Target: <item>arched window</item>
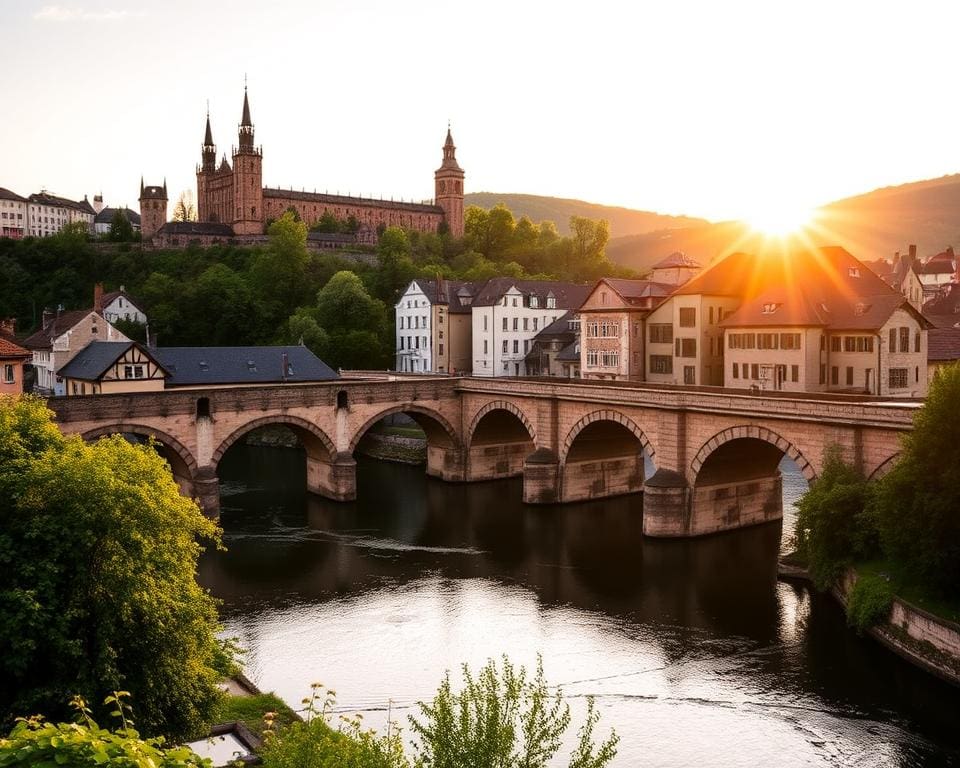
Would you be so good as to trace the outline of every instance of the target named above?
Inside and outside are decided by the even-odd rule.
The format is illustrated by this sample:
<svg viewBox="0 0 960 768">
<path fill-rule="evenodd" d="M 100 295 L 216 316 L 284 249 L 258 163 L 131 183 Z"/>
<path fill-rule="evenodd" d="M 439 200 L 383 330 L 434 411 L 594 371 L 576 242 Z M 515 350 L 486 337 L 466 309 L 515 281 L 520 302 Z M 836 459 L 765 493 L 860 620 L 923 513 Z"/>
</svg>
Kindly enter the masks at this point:
<svg viewBox="0 0 960 768">
<path fill-rule="evenodd" d="M 348 408 L 348 393 L 344 390 L 340 390 L 337 394 L 337 409 L 344 409 Z"/>
<path fill-rule="evenodd" d="M 211 418 L 210 405 L 209 397 L 199 397 L 196 403 L 196 418 Z"/>
</svg>

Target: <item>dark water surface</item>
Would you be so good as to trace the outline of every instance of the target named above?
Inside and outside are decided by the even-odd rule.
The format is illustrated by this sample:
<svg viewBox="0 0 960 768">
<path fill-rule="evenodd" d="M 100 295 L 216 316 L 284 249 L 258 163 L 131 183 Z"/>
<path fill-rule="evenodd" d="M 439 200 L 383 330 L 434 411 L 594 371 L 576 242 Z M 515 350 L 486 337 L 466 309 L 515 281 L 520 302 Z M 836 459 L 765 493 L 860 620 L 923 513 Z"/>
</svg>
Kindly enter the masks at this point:
<svg viewBox="0 0 960 768">
<path fill-rule="evenodd" d="M 915 670 L 874 643 L 847 631 L 841 609 L 830 599 L 776 580 L 776 561 L 782 538 L 779 524 L 691 541 L 650 540 L 641 535 L 641 502 L 639 496 L 553 508 L 524 507 L 519 480 L 455 486 L 426 478 L 423 469 L 359 459 L 357 503 L 340 504 L 305 495 L 303 457 L 294 450 L 239 446 L 221 462 L 224 541 L 230 551 L 204 555 L 199 578 L 222 600 L 226 627 L 247 649 L 247 673 L 258 685 L 297 706 L 315 680 L 336 689 L 340 712 L 361 712 L 371 727 L 384 724 L 388 703 L 402 725 L 418 700 L 430 698 L 445 671 L 502 655 L 531 666 L 540 652 L 548 681 L 562 685 L 578 716 L 587 693 L 596 697 L 603 728 L 615 727 L 621 738 L 616 766 L 960 766 L 960 691 Z M 796 468 L 784 465 L 784 493 L 789 503 L 806 487 Z M 793 524 L 789 505 L 783 527 Z"/>
</svg>

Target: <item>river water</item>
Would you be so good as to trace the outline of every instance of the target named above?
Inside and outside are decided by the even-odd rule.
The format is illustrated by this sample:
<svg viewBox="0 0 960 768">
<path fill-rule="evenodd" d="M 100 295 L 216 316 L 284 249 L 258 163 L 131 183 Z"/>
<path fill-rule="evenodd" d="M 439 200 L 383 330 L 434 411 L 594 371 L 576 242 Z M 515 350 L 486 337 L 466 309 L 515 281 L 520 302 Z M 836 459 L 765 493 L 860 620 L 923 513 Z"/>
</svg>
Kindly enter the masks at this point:
<svg viewBox="0 0 960 768">
<path fill-rule="evenodd" d="M 363 713 L 366 724 L 382 728 L 389 712 L 402 726 L 418 701 L 430 698 L 446 670 L 503 656 L 530 666 L 540 653 L 548 682 L 561 684 L 578 720 L 586 695 L 594 695 L 602 717 L 600 733 L 613 726 L 621 738 L 615 766 L 960 766 L 960 691 L 917 671 L 870 640 L 858 638 L 845 627 L 842 610 L 830 599 L 776 579 L 776 558 L 792 527 L 792 502 L 807 486 L 793 465 L 784 463 L 785 522 L 687 542 L 644 539 L 640 496 L 546 509 L 522 505 L 520 480 L 454 486 L 425 477 L 422 468 L 358 459 L 358 501 L 342 505 L 305 494 L 303 456 L 296 450 L 237 446 L 221 462 L 222 523 L 227 551 L 203 555 L 199 580 L 223 601 L 225 629 L 246 648 L 246 674 L 296 707 L 316 680 L 337 690 L 337 712 Z"/>
</svg>

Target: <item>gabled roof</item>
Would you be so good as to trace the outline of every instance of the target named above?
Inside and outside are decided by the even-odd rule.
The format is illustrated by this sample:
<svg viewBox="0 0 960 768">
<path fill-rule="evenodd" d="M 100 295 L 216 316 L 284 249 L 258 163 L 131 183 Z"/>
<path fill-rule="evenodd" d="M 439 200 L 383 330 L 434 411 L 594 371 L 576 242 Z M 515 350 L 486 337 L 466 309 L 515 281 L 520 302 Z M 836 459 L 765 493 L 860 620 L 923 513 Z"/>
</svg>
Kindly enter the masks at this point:
<svg viewBox="0 0 960 768">
<path fill-rule="evenodd" d="M 647 299 L 666 297 L 676 290 L 676 285 L 646 280 L 621 279 L 617 278 L 602 278 L 600 282 L 606 283 L 628 304 L 638 304 Z"/>
<path fill-rule="evenodd" d="M 651 269 L 685 268 L 700 269 L 702 265 L 681 251 L 676 251 L 651 267 Z"/>
<path fill-rule="evenodd" d="M 10 338 L 4 334 L 0 333 L 0 359 L 26 359 L 30 358 L 32 353 L 19 345 Z"/>
<path fill-rule="evenodd" d="M 8 189 L 0 187 L 0 199 L 12 200 L 20 202 L 28 202 L 27 198 L 22 197 Z"/>
<path fill-rule="evenodd" d="M 131 209 L 125 207 L 121 208 L 106 207 L 99 212 L 95 217 L 94 222 L 100 224 L 111 224 L 115 215 L 118 210 L 123 213 L 131 224 L 139 226 L 141 222 L 141 218 L 139 213 Z"/>
<path fill-rule="evenodd" d="M 92 309 L 85 309 L 62 312 L 50 322 L 46 328 L 42 328 L 25 339 L 23 343 L 25 347 L 32 350 L 36 349 L 41 350 L 50 348 L 54 339 L 71 329 L 87 316 L 92 313 Z"/>
<path fill-rule="evenodd" d="M 575 319 L 575 313 L 572 311 L 567 311 L 559 318 L 546 326 L 538 333 L 534 336 L 534 342 L 539 340 L 543 341 L 551 339 L 563 339 L 567 337 L 571 339 L 576 336 L 576 332 L 571 329 L 569 324 L 571 320 Z"/>
<path fill-rule="evenodd" d="M 955 328 L 933 328 L 928 333 L 928 360 L 936 362 L 947 362 L 960 360 L 960 327 Z"/>
<path fill-rule="evenodd" d="M 337 373 L 304 346 L 291 345 L 287 346 L 208 347 L 163 347 L 150 349 L 153 355 L 168 372 L 166 387 L 198 385 L 245 384 L 268 383 L 300 383 L 331 380 L 339 378 Z M 283 366 L 284 353 L 288 364 L 288 371 L 284 375 Z"/>
<path fill-rule="evenodd" d="M 132 297 L 125 290 L 123 286 L 118 290 L 103 294 L 102 299 L 102 306 L 105 308 L 118 298 L 123 297 L 129 304 L 142 311 L 141 305 Z"/>
<path fill-rule="evenodd" d="M 507 292 L 515 288 L 526 297 L 532 295 L 538 298 L 541 309 L 546 307 L 546 299 L 552 296 L 556 301 L 556 309 L 576 309 L 581 306 L 591 291 L 592 286 L 559 281 L 546 281 L 524 280 L 507 277 L 495 277 L 486 281 L 474 295 L 472 306 L 492 306 L 502 299 Z"/>
<path fill-rule="evenodd" d="M 97 381 L 129 350 L 133 347 L 137 348 L 146 356 L 155 363 L 163 367 L 149 349 L 136 342 L 111 342 L 93 341 L 88 344 L 60 369 L 57 374 L 63 377 L 87 381 Z"/>
<path fill-rule="evenodd" d="M 580 358 L 580 340 L 574 340 L 560 351 L 556 356 L 556 361 L 569 362 L 579 362 Z"/>
<path fill-rule="evenodd" d="M 94 210 L 86 200 L 78 202 L 42 191 L 42 192 L 29 195 L 29 202 L 36 204 L 57 207 L 68 208 L 81 211 L 84 213 L 95 214 Z"/>
<path fill-rule="evenodd" d="M 929 300 L 923 306 L 923 313 L 929 317 L 942 316 L 952 316 L 956 318 L 953 322 L 960 321 L 960 284 L 951 284 L 942 287 L 939 293 Z"/>
</svg>

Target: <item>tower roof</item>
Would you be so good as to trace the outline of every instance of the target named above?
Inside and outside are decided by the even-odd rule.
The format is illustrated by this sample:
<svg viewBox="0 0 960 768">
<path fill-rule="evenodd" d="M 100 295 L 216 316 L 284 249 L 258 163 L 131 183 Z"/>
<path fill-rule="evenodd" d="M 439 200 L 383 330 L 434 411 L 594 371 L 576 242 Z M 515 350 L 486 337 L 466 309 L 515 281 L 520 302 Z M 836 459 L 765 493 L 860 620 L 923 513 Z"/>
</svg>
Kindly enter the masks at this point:
<svg viewBox="0 0 960 768">
<path fill-rule="evenodd" d="M 204 144 L 207 146 L 212 146 L 213 144 L 212 132 L 211 128 L 209 111 L 207 112 L 206 125 Z"/>
<path fill-rule="evenodd" d="M 241 126 L 248 126 L 252 127 L 252 125 L 246 85 L 245 87 Z"/>
<path fill-rule="evenodd" d="M 443 171 L 456 171 L 462 173 L 462 168 L 458 165 L 455 154 L 456 149 L 449 124 L 445 142 L 443 148 L 443 160 L 438 172 Z"/>
</svg>

